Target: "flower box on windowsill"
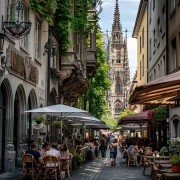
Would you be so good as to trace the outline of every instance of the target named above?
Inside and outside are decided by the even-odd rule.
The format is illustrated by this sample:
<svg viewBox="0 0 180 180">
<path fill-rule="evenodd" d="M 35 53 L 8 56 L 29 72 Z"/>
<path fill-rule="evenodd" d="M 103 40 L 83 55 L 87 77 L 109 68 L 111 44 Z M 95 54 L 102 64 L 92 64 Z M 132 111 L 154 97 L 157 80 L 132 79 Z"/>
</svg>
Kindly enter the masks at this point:
<svg viewBox="0 0 180 180">
<path fill-rule="evenodd" d="M 51 73 L 51 77 L 55 83 L 56 82 L 60 79 L 61 79 L 61 72 L 58 68 L 52 67 L 50 73 Z"/>
</svg>

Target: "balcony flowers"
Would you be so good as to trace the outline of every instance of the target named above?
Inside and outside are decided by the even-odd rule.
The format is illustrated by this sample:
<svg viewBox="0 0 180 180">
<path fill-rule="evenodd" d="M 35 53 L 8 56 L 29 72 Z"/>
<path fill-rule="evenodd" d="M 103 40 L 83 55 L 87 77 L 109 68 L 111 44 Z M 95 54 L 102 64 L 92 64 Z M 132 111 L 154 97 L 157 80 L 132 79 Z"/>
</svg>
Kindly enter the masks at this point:
<svg viewBox="0 0 180 180">
<path fill-rule="evenodd" d="M 61 80 L 61 76 L 62 74 L 60 70 L 54 67 L 52 67 L 50 72 L 51 74 L 51 78 L 52 78 L 54 82 L 57 82 L 60 78 Z"/>
</svg>

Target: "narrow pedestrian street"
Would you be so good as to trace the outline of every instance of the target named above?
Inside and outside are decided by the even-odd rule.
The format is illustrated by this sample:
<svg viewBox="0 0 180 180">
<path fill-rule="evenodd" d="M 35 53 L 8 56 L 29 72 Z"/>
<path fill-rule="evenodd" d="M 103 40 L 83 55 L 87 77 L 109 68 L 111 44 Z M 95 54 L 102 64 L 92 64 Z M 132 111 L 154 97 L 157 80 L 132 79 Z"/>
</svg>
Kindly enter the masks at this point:
<svg viewBox="0 0 180 180">
<path fill-rule="evenodd" d="M 107 153 L 107 157 L 105 160 L 101 160 L 100 156 L 94 160 L 90 162 L 89 161 L 81 167 L 76 170 L 73 170 L 72 175 L 70 179 L 73 180 L 149 180 L 150 178 L 150 169 L 147 169 L 146 174 L 148 175 L 144 176 L 142 173 L 143 171 L 143 166 L 139 167 L 131 166 L 132 167 L 127 167 L 125 158 L 124 160 L 122 156 L 119 151 L 117 157 L 117 162 L 116 166 L 111 167 L 110 164 L 109 153 L 109 149 Z M 5 173 L 0 175 L 0 179 L 3 180 L 19 180 L 21 175 L 21 169 L 16 169 L 16 173 L 15 174 L 9 173 Z"/>
</svg>

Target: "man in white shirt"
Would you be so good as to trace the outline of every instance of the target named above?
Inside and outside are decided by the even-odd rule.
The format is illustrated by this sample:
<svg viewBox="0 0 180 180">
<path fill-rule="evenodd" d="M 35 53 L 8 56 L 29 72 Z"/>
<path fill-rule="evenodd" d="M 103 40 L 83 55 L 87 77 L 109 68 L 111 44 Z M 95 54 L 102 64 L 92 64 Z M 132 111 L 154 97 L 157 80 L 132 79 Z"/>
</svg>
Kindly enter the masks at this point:
<svg viewBox="0 0 180 180">
<path fill-rule="evenodd" d="M 52 155 L 57 157 L 58 163 L 56 163 L 56 167 L 60 165 L 59 161 L 60 163 L 60 153 L 57 149 L 56 151 L 57 145 L 58 144 L 52 144 L 51 148 L 49 148 L 51 149 L 46 152 L 46 155 Z M 53 164 L 55 163 L 46 163 L 46 166 L 50 167 L 55 165 Z"/>
</svg>

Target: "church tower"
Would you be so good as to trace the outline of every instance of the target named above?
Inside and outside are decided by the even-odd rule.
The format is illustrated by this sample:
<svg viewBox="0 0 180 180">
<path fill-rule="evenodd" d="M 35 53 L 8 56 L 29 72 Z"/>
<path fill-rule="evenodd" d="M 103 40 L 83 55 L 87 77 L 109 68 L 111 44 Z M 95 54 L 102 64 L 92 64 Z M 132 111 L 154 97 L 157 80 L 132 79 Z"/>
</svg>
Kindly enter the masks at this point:
<svg viewBox="0 0 180 180">
<path fill-rule="evenodd" d="M 112 28 L 112 32 L 111 36 L 109 40 L 109 56 L 108 60 L 109 68 L 109 78 L 111 82 L 111 87 L 108 93 L 108 105 L 111 111 L 113 118 L 118 118 L 119 114 L 127 108 L 128 108 L 129 93 L 130 83 L 130 77 L 129 62 L 128 58 L 127 39 L 127 30 L 125 37 L 123 37 L 122 28 L 122 26 L 120 22 L 120 16 L 119 9 L 118 0 L 116 0 L 116 2 L 114 14 L 114 18 Z"/>
</svg>

